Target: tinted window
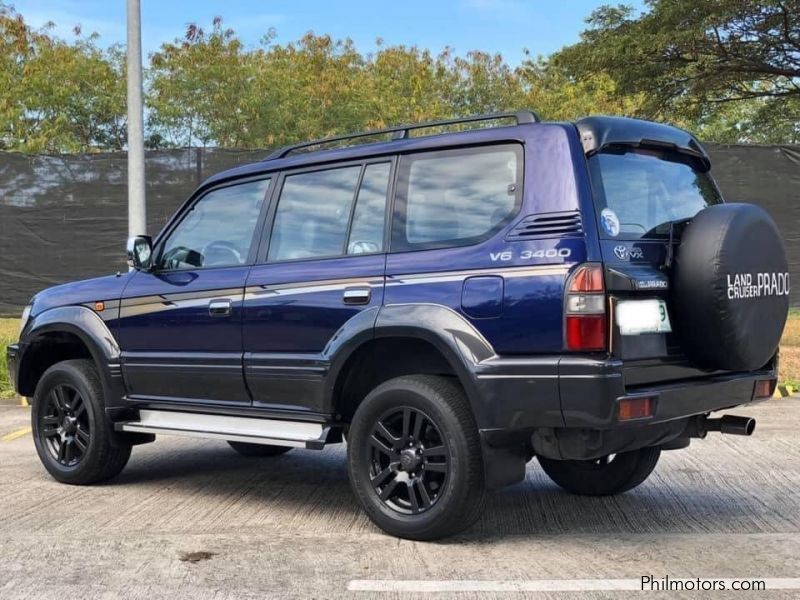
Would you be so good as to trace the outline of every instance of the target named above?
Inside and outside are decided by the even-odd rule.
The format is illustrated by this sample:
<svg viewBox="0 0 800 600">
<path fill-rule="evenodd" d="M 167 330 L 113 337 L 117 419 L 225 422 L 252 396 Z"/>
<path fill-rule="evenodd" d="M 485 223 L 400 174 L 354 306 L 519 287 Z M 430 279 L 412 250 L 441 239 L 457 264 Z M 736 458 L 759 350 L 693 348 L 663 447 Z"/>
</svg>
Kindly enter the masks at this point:
<svg viewBox="0 0 800 600">
<path fill-rule="evenodd" d="M 160 270 L 169 270 L 189 268 L 234 266 L 244 264 L 247 260 L 258 218 L 269 184 L 268 179 L 213 190 L 198 200 L 168 237 L 164 245 L 159 264 Z"/>
<path fill-rule="evenodd" d="M 398 189 L 398 214 L 395 221 L 393 249 L 398 250 L 462 245 L 479 241 L 498 228 L 518 209 L 521 192 L 521 149 L 517 146 L 500 146 L 414 155 L 403 158 Z"/>
<path fill-rule="evenodd" d="M 386 204 L 390 170 L 390 163 L 370 164 L 365 170 L 359 190 L 351 228 L 348 246 L 348 254 L 356 254 L 376 252 L 382 252 L 384 244 L 384 231 Z"/>
<path fill-rule="evenodd" d="M 343 254 L 352 205 L 361 167 L 355 166 L 292 175 L 285 178 L 275 218 L 269 252 L 269 260 L 284 260 Z"/>
<path fill-rule="evenodd" d="M 676 153 L 669 153 L 640 149 L 629 149 L 595 154 L 589 161 L 601 233 L 605 238 L 632 239 L 669 236 L 669 222 L 692 217 L 707 205 L 720 203 L 721 198 L 710 176 L 693 168 L 692 159 Z"/>
</svg>

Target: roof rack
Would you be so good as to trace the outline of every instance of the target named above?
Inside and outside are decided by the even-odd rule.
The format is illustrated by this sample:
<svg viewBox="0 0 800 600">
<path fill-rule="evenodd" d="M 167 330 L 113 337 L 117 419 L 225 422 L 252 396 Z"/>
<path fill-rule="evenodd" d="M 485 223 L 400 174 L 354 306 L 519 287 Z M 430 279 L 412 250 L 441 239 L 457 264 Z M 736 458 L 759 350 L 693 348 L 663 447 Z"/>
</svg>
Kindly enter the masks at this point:
<svg viewBox="0 0 800 600">
<path fill-rule="evenodd" d="M 283 158 L 300 149 L 316 146 L 321 146 L 343 141 L 388 134 L 392 134 L 392 140 L 406 139 L 410 137 L 409 133 L 413 130 L 476 122 L 506 119 L 515 119 L 517 124 L 523 124 L 539 122 L 540 120 L 537 114 L 531 111 L 518 111 L 478 115 L 459 118 L 402 125 L 393 127 L 319 139 L 279 148 L 270 154 L 265 160 L 271 160 Z"/>
</svg>

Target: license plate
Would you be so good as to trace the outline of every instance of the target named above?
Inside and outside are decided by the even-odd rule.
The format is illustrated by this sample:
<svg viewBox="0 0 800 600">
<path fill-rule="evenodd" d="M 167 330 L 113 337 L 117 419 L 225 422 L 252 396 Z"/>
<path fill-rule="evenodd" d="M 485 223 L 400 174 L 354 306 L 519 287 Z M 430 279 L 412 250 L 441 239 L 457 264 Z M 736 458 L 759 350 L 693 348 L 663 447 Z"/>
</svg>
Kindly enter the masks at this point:
<svg viewBox="0 0 800 600">
<path fill-rule="evenodd" d="M 651 299 L 649 300 L 621 301 L 616 306 L 616 321 L 622 335 L 637 335 L 649 333 L 666 333 L 672 331 L 665 300 Z"/>
</svg>

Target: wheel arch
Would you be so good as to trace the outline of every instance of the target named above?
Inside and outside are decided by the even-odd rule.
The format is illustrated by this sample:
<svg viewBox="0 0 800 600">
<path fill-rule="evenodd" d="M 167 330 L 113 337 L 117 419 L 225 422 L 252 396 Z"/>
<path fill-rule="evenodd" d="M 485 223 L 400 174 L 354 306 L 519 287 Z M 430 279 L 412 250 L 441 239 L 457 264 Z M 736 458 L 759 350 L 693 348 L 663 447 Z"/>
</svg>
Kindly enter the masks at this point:
<svg viewBox="0 0 800 600">
<path fill-rule="evenodd" d="M 120 350 L 113 335 L 105 323 L 94 311 L 82 306 L 70 306 L 50 309 L 33 317 L 23 333 L 21 340 L 24 349 L 20 357 L 18 373 L 18 389 L 21 394 L 31 396 L 44 371 L 57 362 L 75 358 L 88 358 L 94 362 L 100 378 L 107 405 L 112 407 L 122 396 L 121 370 L 119 364 Z"/>
<path fill-rule="evenodd" d="M 448 307 L 432 304 L 385 305 L 374 312 L 370 320 L 351 330 L 352 335 L 339 337 L 337 351 L 331 353 L 325 402 L 341 418 L 346 421 L 369 390 L 383 381 L 398 376 L 419 373 L 451 376 L 457 379 L 465 392 L 480 428 L 484 409 L 475 385 L 474 366 L 480 361 L 494 356 L 494 351 L 488 341 L 463 317 Z M 355 388 L 349 388 L 355 382 Z"/>
</svg>

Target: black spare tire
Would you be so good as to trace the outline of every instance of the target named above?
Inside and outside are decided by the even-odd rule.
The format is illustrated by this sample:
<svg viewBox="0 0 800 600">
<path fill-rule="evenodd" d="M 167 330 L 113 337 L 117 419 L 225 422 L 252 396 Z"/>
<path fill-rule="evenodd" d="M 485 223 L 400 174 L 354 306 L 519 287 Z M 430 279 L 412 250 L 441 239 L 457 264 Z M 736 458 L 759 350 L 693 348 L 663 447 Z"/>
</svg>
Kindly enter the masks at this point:
<svg viewBox="0 0 800 600">
<path fill-rule="evenodd" d="M 775 223 L 763 209 L 752 204 L 728 203 L 709 207 L 699 212 L 684 230 L 676 253 L 673 283 L 674 326 L 680 337 L 683 350 L 691 360 L 703 367 L 730 370 L 753 370 L 764 366 L 776 352 L 786 320 L 789 307 L 789 282 L 788 265 L 783 241 Z"/>
</svg>

